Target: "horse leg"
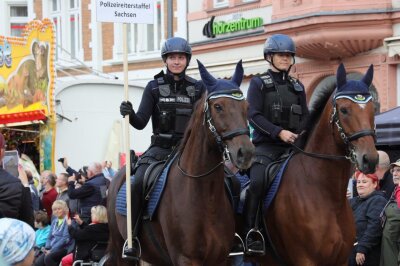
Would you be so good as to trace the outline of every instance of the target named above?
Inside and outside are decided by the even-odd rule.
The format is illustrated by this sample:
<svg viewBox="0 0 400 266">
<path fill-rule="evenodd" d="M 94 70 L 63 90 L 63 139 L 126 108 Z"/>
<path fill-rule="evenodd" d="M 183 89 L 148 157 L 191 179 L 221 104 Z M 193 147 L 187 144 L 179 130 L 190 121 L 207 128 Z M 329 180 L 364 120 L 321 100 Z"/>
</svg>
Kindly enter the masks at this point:
<svg viewBox="0 0 400 266">
<path fill-rule="evenodd" d="M 205 261 L 192 259 L 183 256 L 179 256 L 174 264 L 174 266 L 200 266 L 207 265 L 203 262 Z M 227 258 L 225 261 L 217 264 L 212 265 L 214 266 L 229 266 L 231 265 L 231 261 Z"/>
</svg>

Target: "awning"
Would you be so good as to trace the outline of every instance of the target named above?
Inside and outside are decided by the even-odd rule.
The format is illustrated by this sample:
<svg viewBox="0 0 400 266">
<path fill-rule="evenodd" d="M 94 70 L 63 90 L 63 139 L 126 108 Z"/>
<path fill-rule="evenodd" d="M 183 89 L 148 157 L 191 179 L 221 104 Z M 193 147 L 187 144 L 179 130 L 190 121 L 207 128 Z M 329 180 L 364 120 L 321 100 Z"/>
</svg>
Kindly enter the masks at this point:
<svg viewBox="0 0 400 266">
<path fill-rule="evenodd" d="M 45 110 L 35 110 L 33 111 L 20 112 L 16 113 L 0 114 L 0 124 L 7 124 L 7 125 L 16 123 L 25 122 L 29 122 L 42 121 L 47 119 L 47 118 L 45 114 Z"/>
<path fill-rule="evenodd" d="M 400 106 L 382 113 L 375 116 L 376 131 L 377 139 L 377 145 L 390 145 L 388 146 L 396 145 L 400 145 Z"/>
</svg>

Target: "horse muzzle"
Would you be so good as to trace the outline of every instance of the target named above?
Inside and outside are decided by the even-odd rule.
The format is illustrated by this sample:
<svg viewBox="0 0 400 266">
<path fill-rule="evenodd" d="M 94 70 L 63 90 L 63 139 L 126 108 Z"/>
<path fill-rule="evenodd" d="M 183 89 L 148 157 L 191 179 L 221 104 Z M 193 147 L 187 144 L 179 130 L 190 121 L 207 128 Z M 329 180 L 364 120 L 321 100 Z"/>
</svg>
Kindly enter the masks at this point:
<svg viewBox="0 0 400 266">
<path fill-rule="evenodd" d="M 359 156 L 357 156 L 357 166 L 358 170 L 359 170 L 365 174 L 370 174 L 375 172 L 376 170 L 376 165 L 377 167 L 379 157 L 377 152 L 373 153 L 365 153 Z"/>
<path fill-rule="evenodd" d="M 231 158 L 235 166 L 240 169 L 246 169 L 250 168 L 254 160 L 255 156 L 255 148 L 253 144 L 249 141 L 250 142 L 246 145 L 240 145 L 236 150 L 235 148 L 231 149 L 229 147 Z"/>
</svg>

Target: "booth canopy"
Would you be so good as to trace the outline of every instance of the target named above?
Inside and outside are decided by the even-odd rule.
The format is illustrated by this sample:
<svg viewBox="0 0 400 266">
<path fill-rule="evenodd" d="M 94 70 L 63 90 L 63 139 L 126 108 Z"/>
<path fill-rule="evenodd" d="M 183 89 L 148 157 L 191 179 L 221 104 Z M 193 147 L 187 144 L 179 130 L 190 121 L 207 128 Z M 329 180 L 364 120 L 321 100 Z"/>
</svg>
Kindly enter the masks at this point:
<svg viewBox="0 0 400 266">
<path fill-rule="evenodd" d="M 392 146 L 395 145 L 400 145 L 400 106 L 382 113 L 375 116 L 376 131 L 377 137 L 377 146 L 384 145 Z"/>
</svg>

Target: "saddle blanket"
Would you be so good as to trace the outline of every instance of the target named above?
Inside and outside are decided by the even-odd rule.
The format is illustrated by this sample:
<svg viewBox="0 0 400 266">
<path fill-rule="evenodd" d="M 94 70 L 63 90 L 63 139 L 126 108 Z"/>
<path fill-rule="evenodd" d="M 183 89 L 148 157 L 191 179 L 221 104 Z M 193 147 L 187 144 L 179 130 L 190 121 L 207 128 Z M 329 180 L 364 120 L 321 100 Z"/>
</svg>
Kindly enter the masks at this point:
<svg viewBox="0 0 400 266">
<path fill-rule="evenodd" d="M 146 208 L 146 216 L 150 217 L 150 221 L 151 220 L 157 208 L 163 192 L 167 179 L 170 167 L 174 159 L 172 159 L 163 170 L 161 174 L 157 180 L 153 190 L 151 191 L 149 200 L 148 200 Z M 125 216 L 127 215 L 126 194 L 126 182 L 121 187 L 118 193 L 116 201 L 116 211 L 120 214 Z M 131 177 L 131 183 L 133 183 L 135 177 L 133 174 Z"/>
<path fill-rule="evenodd" d="M 293 153 L 285 160 L 285 161 L 280 167 L 278 172 L 267 192 L 263 200 L 263 203 L 264 209 L 268 209 L 272 202 L 275 197 L 280 185 L 282 178 L 284 172 L 291 157 L 292 157 Z M 243 212 L 245 197 L 245 190 L 249 189 L 250 182 L 246 175 L 242 176 L 237 176 L 241 184 L 241 194 L 240 201 L 236 210 L 236 213 L 240 214 L 244 213 Z"/>
</svg>

